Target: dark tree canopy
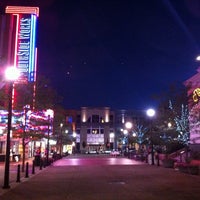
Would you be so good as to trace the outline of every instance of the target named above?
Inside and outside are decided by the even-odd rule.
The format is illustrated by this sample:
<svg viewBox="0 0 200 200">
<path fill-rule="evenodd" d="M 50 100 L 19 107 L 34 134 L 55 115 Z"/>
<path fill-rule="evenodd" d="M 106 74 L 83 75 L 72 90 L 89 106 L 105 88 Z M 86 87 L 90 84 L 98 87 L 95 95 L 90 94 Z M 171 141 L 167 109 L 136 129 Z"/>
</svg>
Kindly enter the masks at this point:
<svg viewBox="0 0 200 200">
<path fill-rule="evenodd" d="M 44 76 L 38 76 L 36 83 L 33 83 L 15 84 L 14 89 L 15 87 L 14 99 L 14 103 L 13 108 L 17 110 L 21 110 L 26 105 L 30 105 L 32 109 L 34 107 L 36 110 L 53 109 L 59 104 L 61 103 L 62 99 L 51 86 L 50 80 L 48 79 Z M 8 96 L 7 93 L 7 86 L 5 83 L 4 85 L 0 90 L 0 107 L 3 109 L 7 109 Z"/>
</svg>

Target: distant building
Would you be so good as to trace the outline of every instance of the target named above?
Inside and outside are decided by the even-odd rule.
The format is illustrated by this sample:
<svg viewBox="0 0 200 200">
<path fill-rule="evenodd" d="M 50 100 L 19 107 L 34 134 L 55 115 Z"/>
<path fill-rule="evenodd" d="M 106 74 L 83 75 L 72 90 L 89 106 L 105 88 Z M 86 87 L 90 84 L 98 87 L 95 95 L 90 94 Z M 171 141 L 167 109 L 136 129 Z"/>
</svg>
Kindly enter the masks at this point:
<svg viewBox="0 0 200 200">
<path fill-rule="evenodd" d="M 114 138 L 113 136 L 115 131 L 114 128 L 114 114 L 109 107 L 94 108 L 88 107 L 82 107 L 80 111 L 76 111 L 76 116 L 74 115 L 75 113 L 71 111 L 67 111 L 67 123 L 71 123 L 72 125 L 72 131 L 76 133 L 75 138 L 76 136 L 76 149 L 82 152 L 94 153 L 95 152 L 105 151 L 107 149 L 112 149 L 114 145 Z"/>
<path fill-rule="evenodd" d="M 145 118 L 139 113 L 134 111 L 120 110 L 113 110 L 109 107 L 83 107 L 79 110 L 66 110 L 66 124 L 69 129 L 69 132 L 71 132 L 71 136 L 75 131 L 76 150 L 77 150 L 83 153 L 99 153 L 107 151 L 114 149 L 122 149 L 123 145 L 123 141 L 124 135 L 123 131 L 125 122 L 130 121 L 135 124 L 139 121 L 143 120 Z"/>
</svg>

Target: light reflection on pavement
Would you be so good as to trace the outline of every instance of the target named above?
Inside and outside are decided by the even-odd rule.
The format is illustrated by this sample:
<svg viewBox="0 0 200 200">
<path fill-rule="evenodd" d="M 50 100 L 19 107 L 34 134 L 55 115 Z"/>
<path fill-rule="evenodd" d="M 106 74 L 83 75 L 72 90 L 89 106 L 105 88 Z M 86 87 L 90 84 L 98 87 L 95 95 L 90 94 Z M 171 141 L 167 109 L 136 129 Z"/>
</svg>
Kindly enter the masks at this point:
<svg viewBox="0 0 200 200">
<path fill-rule="evenodd" d="M 87 165 L 138 165 L 145 164 L 144 162 L 134 161 L 136 160 L 129 159 L 122 157 L 108 157 L 110 156 L 101 157 L 101 159 L 100 160 L 98 156 L 90 157 L 84 157 L 68 156 L 70 157 L 66 157 L 60 160 L 59 160 L 52 165 L 57 166 L 70 166 Z"/>
</svg>

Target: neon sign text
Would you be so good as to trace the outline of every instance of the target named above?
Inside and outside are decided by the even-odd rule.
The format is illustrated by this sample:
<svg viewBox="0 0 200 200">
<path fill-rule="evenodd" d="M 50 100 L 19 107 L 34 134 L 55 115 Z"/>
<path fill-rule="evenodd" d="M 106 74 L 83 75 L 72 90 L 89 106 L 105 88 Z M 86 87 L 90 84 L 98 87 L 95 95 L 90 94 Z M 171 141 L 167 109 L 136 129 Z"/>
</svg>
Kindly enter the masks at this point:
<svg viewBox="0 0 200 200">
<path fill-rule="evenodd" d="M 198 102 L 200 95 L 200 88 L 196 88 L 193 92 L 193 100 L 194 102 Z"/>
<path fill-rule="evenodd" d="M 20 72 L 22 76 L 22 78 L 25 77 L 27 77 L 27 73 L 29 68 L 30 52 L 30 47 L 31 29 L 31 19 L 29 14 L 29 18 L 25 18 L 25 17 L 20 18 L 19 23 L 18 41 L 17 59 L 17 65 Z M 24 81 L 23 79 L 22 81 Z"/>
</svg>

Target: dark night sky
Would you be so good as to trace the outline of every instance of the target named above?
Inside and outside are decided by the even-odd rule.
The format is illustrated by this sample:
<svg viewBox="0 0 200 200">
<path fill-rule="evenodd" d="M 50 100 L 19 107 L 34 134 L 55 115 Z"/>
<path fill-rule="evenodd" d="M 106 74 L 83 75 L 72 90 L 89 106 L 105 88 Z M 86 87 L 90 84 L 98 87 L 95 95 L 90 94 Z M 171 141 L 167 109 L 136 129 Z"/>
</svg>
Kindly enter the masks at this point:
<svg viewBox="0 0 200 200">
<path fill-rule="evenodd" d="M 156 102 L 151 97 L 168 89 L 171 84 L 175 82 L 180 84 L 195 74 L 198 64 L 195 60 L 196 56 L 200 53 L 199 47 L 200 41 L 200 0 L 106 0 L 70 0 L 6 1 L 1 1 L 8 5 L 31 5 L 40 7 L 40 13 L 38 25 L 38 73 L 47 76 L 51 79 L 52 84 L 59 94 L 64 97 L 64 105 L 66 109 L 79 108 L 83 106 L 109 106 L 113 109 L 145 109 L 150 106 L 156 106 Z"/>
</svg>

